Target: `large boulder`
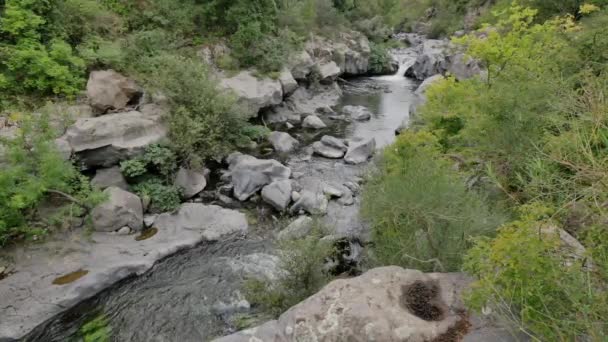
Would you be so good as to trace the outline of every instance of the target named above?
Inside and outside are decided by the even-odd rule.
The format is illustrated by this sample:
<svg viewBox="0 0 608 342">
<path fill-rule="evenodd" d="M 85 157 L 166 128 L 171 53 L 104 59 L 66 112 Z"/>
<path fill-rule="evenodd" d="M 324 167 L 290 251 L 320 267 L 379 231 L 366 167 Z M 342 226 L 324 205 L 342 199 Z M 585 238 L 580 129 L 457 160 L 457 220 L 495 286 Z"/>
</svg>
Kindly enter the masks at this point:
<svg viewBox="0 0 608 342">
<path fill-rule="evenodd" d="M 258 159 L 252 156 L 242 154 L 237 152 L 230 155 L 227 159 L 229 166 L 229 176 L 234 187 L 233 190 L 234 197 L 241 201 L 245 201 L 264 187 L 272 182 L 289 179 L 291 176 L 291 170 L 276 160 L 266 160 Z"/>
<path fill-rule="evenodd" d="M 310 55 L 307 51 L 301 51 L 301 52 L 290 57 L 290 59 L 288 62 L 288 67 L 290 70 L 293 77 L 297 80 L 305 80 L 312 71 L 315 63 Z"/>
<path fill-rule="evenodd" d="M 294 78 L 292 74 L 288 69 L 283 69 L 279 76 L 279 80 L 282 86 L 283 94 L 283 96 L 288 96 L 292 94 L 298 87 L 298 83 L 297 82 Z"/>
<path fill-rule="evenodd" d="M 69 143 L 72 149 L 85 165 L 89 167 L 101 166 L 110 167 L 121 161 L 141 154 L 148 145 L 160 142 L 167 137 L 167 129 L 162 123 L 160 117 L 154 116 L 148 116 L 136 111 L 131 112 L 110 114 L 98 117 L 78 119 L 67 131 L 64 137 Z"/>
<path fill-rule="evenodd" d="M 299 143 L 297 140 L 287 133 L 275 131 L 268 136 L 268 140 L 272 145 L 275 151 L 282 153 L 289 153 L 293 151 L 298 147 Z"/>
<path fill-rule="evenodd" d="M 197 203 L 184 203 L 176 213 L 168 213 L 159 215 L 155 220 L 154 225 L 157 229 L 175 231 L 184 230 L 199 230 L 205 241 L 214 241 L 231 234 L 238 233 L 246 233 L 248 229 L 248 223 L 245 215 L 237 211 L 226 209 L 213 205 L 205 205 Z"/>
<path fill-rule="evenodd" d="M 114 232 L 124 227 L 128 227 L 135 231 L 139 231 L 143 229 L 143 209 L 141 199 L 136 195 L 116 187 L 109 187 L 103 192 L 107 196 L 107 200 L 93 209 L 91 214 L 94 230 L 102 232 Z"/>
<path fill-rule="evenodd" d="M 277 210 L 281 212 L 285 210 L 288 206 L 291 201 L 292 187 L 292 183 L 290 179 L 286 179 L 284 180 L 276 181 L 268 185 L 263 188 L 261 194 L 264 201 L 272 206 Z"/>
<path fill-rule="evenodd" d="M 126 108 L 128 104 L 135 102 L 141 97 L 142 93 L 141 89 L 136 85 L 134 81 L 127 78 L 113 70 L 105 70 L 101 71 L 95 71 L 91 72 L 87 85 L 87 95 L 91 105 L 97 114 L 102 114 L 112 110 L 120 110 Z"/>
<path fill-rule="evenodd" d="M 317 35 L 306 43 L 306 49 L 310 55 L 314 57 L 315 61 L 323 63 L 335 62 L 340 71 L 340 75 L 344 74 L 353 76 L 367 74 L 369 71 L 369 60 L 371 51 L 369 41 L 365 35 L 354 31 L 342 32 L 331 40 Z"/>
<path fill-rule="evenodd" d="M 126 180 L 121 171 L 120 167 L 116 166 L 116 167 L 107 168 L 103 169 L 98 169 L 95 175 L 91 181 L 91 185 L 101 190 L 104 190 L 110 187 L 115 187 L 119 188 L 123 190 L 128 190 L 128 184 Z"/>
<path fill-rule="evenodd" d="M 406 76 L 415 78 L 419 80 L 424 80 L 435 75 L 440 74 L 444 75 L 448 73 L 452 75 L 458 80 L 464 80 L 479 75 L 483 76 L 485 72 L 479 61 L 472 58 L 459 51 L 447 40 L 434 40 L 425 40 L 419 47 L 420 53 L 415 62 L 406 72 Z"/>
<path fill-rule="evenodd" d="M 465 314 L 466 310 L 459 299 L 460 295 L 470 282 L 466 276 L 457 273 L 449 274 L 425 274 L 416 270 L 407 270 L 395 266 L 373 269 L 356 278 L 334 280 L 316 294 L 290 309 L 275 320 L 254 328 L 215 340 L 215 342 L 240 342 L 263 341 L 285 342 L 290 341 L 316 341 L 331 342 L 354 341 L 410 342 L 435 341 L 456 341 L 468 331 L 469 323 Z"/>
<path fill-rule="evenodd" d="M 283 87 L 280 81 L 269 78 L 258 78 L 250 71 L 243 71 L 234 76 L 221 79 L 220 84 L 223 88 L 228 89 L 234 92 L 238 98 L 238 102 L 245 108 L 245 118 L 252 118 L 258 115 L 260 109 L 280 104 L 283 100 Z"/>
<path fill-rule="evenodd" d="M 349 164 L 359 164 L 363 163 L 367 161 L 372 157 L 375 152 L 376 146 L 376 142 L 374 138 L 369 139 L 350 143 L 348 150 L 344 158 L 344 161 Z"/>
<path fill-rule="evenodd" d="M 188 169 L 181 167 L 177 173 L 174 181 L 174 185 L 182 190 L 182 195 L 185 199 L 189 199 L 193 197 L 202 192 L 205 188 L 207 184 L 205 173 L 199 171 Z"/>
<path fill-rule="evenodd" d="M 303 116 L 315 113 L 320 109 L 336 106 L 339 102 L 342 95 L 342 91 L 336 83 L 328 85 L 317 84 L 309 88 L 299 87 L 291 96 L 287 97 L 283 103 L 264 112 L 264 118 L 267 123 L 272 123 L 289 122 L 293 124 L 300 124 Z"/>
<path fill-rule="evenodd" d="M 350 105 L 342 108 L 342 113 L 352 118 L 353 120 L 358 121 L 366 121 L 370 120 L 372 115 L 371 113 L 366 107 L 362 106 L 354 106 Z"/>
<path fill-rule="evenodd" d="M 322 83 L 329 84 L 333 83 L 338 77 L 341 73 L 341 71 L 337 64 L 333 61 L 329 61 L 331 62 L 324 63 L 317 65 L 317 72 L 319 77 L 319 81 Z"/>
</svg>

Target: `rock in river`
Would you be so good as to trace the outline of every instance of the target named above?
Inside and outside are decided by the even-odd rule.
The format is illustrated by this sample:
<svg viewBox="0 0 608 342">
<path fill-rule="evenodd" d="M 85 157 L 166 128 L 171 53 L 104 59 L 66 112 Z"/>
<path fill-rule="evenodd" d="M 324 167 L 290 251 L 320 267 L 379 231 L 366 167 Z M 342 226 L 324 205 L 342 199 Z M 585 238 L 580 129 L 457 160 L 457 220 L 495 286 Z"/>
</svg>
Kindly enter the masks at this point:
<svg viewBox="0 0 608 342">
<path fill-rule="evenodd" d="M 275 151 L 282 153 L 289 153 L 295 150 L 299 146 L 299 142 L 288 133 L 275 131 L 268 136 L 268 140 L 272 145 Z"/>
<path fill-rule="evenodd" d="M 268 160 L 258 159 L 252 156 L 242 154 L 237 152 L 230 155 L 227 159 L 230 171 L 227 175 L 234 186 L 233 192 L 235 197 L 241 201 L 245 201 L 260 190 L 265 186 L 275 181 L 289 179 L 291 175 L 291 170 L 276 160 Z"/>
<path fill-rule="evenodd" d="M 291 201 L 292 185 L 291 180 L 286 179 L 284 180 L 276 181 L 264 187 L 261 194 L 263 200 L 267 203 L 271 205 L 277 210 L 282 212 L 286 209 Z"/>
<path fill-rule="evenodd" d="M 346 106 L 342 108 L 342 113 L 346 115 L 351 117 L 353 120 L 360 121 L 367 121 L 371 119 L 371 113 L 366 107 L 362 106 Z"/>
<path fill-rule="evenodd" d="M 130 227 L 132 230 L 139 231 L 143 229 L 143 209 L 141 199 L 136 195 L 116 187 L 110 187 L 103 192 L 109 197 L 106 201 L 93 209 L 92 214 L 93 226 L 96 231 L 109 232 L 116 231 L 126 226 Z"/>
<path fill-rule="evenodd" d="M 305 128 L 319 129 L 326 128 L 327 126 L 318 116 L 314 115 L 308 115 L 303 121 L 302 126 Z"/>
<path fill-rule="evenodd" d="M 375 152 L 376 147 L 376 143 L 374 138 L 357 142 L 351 142 L 347 153 L 344 158 L 345 162 L 349 164 L 359 164 L 363 163 L 367 161 L 372 157 Z"/>
</svg>

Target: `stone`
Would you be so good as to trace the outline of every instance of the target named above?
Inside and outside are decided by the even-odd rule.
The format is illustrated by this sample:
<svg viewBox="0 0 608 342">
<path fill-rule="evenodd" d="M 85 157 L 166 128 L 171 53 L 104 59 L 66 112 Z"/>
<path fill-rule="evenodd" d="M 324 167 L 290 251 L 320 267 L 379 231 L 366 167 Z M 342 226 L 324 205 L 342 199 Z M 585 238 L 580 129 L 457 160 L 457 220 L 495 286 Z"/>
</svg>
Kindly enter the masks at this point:
<svg viewBox="0 0 608 342">
<path fill-rule="evenodd" d="M 345 152 L 347 151 L 348 147 L 345 142 L 344 140 L 331 136 L 326 135 L 322 137 L 321 142 L 322 143 L 327 146 L 344 151 Z"/>
<path fill-rule="evenodd" d="M 141 231 L 143 227 L 143 209 L 141 199 L 136 195 L 116 187 L 110 187 L 103 191 L 108 199 L 104 202 L 93 209 L 91 215 L 95 231 L 106 232 L 111 232 L 116 231 L 126 226 L 130 227 L 133 231 Z"/>
<path fill-rule="evenodd" d="M 224 88 L 232 91 L 236 94 L 239 103 L 245 108 L 244 117 L 246 119 L 257 117 L 260 109 L 280 104 L 283 100 L 283 88 L 280 81 L 266 77 L 261 79 L 254 76 L 253 71 L 243 71 L 232 77 L 227 77 L 220 80 L 220 86 Z"/>
<path fill-rule="evenodd" d="M 131 228 L 127 226 L 126 226 L 124 227 L 123 227 L 116 232 L 118 236 L 119 235 L 124 236 L 131 234 Z"/>
<path fill-rule="evenodd" d="M 69 143 L 74 152 L 87 167 L 110 167 L 121 161 L 135 157 L 142 154 L 147 146 L 160 142 L 167 137 L 167 129 L 162 123 L 159 117 L 150 117 L 136 111 L 131 112 L 110 114 L 98 117 L 78 119 L 67 131 L 64 137 Z"/>
<path fill-rule="evenodd" d="M 153 227 L 154 224 L 158 216 L 159 215 L 153 214 L 151 215 L 145 215 L 144 218 L 144 226 L 147 228 Z"/>
<path fill-rule="evenodd" d="M 341 190 L 335 187 L 326 184 L 323 188 L 323 193 L 330 198 L 341 198 L 343 195 L 344 197 L 344 192 Z"/>
<path fill-rule="evenodd" d="M 301 52 L 292 56 L 288 62 L 288 65 L 293 77 L 297 80 L 305 80 L 312 71 L 314 64 L 312 57 L 305 51 L 301 51 Z"/>
<path fill-rule="evenodd" d="M 312 215 L 324 215 L 327 213 L 328 201 L 323 193 L 317 193 L 307 190 L 302 190 L 300 199 L 290 208 L 290 214 L 296 214 L 302 211 L 306 212 Z"/>
<path fill-rule="evenodd" d="M 288 133 L 275 131 L 271 133 L 268 137 L 268 141 L 273 145 L 274 150 L 280 153 L 288 153 L 292 152 L 299 146 L 299 142 Z"/>
<path fill-rule="evenodd" d="M 293 202 L 297 202 L 301 197 L 301 196 L 300 192 L 296 191 L 292 191 L 291 196 Z"/>
<path fill-rule="evenodd" d="M 101 190 L 104 190 L 110 187 L 117 187 L 123 190 L 128 190 L 129 186 L 126 180 L 121 171 L 120 167 L 116 166 L 116 167 L 107 168 L 103 169 L 98 169 L 95 175 L 91 181 L 91 185 Z"/>
<path fill-rule="evenodd" d="M 113 70 L 104 70 L 100 71 L 94 71 L 90 73 L 87 85 L 87 95 L 91 105 L 97 114 L 103 114 L 109 111 L 120 110 L 126 108 L 128 104 L 133 103 L 141 97 L 142 93 L 141 89 L 136 85 L 134 81 L 127 78 Z"/>
<path fill-rule="evenodd" d="M 408 270 L 395 266 L 372 269 L 359 277 L 335 280 L 326 286 L 316 294 L 293 307 L 281 315 L 278 319 L 238 333 L 214 340 L 214 342 L 291 341 L 322 341 L 326 342 L 363 341 L 399 342 L 408 341 L 455 341 L 460 339 L 454 336 L 466 335 L 469 325 L 466 315 L 461 314 L 467 311 L 460 300 L 461 294 L 471 281 L 467 276 L 459 273 L 441 274 L 426 274 L 416 270 Z"/>
<path fill-rule="evenodd" d="M 314 225 L 314 220 L 307 216 L 300 216 L 279 233 L 277 237 L 280 240 L 289 240 L 300 239 L 304 238 L 309 235 Z"/>
<path fill-rule="evenodd" d="M 229 176 L 234 187 L 233 191 L 234 197 L 241 201 L 245 201 L 260 190 L 265 186 L 273 182 L 282 180 L 289 179 L 291 175 L 291 170 L 276 160 L 265 160 L 242 154 L 237 152 L 230 155 L 227 159 L 229 166 Z"/>
<path fill-rule="evenodd" d="M 177 173 L 174 181 L 174 185 L 182 190 L 182 195 L 184 199 L 189 199 L 195 196 L 204 190 L 207 184 L 207 180 L 204 172 L 201 172 L 180 167 Z"/>
<path fill-rule="evenodd" d="M 281 212 L 286 210 L 288 206 L 291 201 L 292 183 L 288 178 L 284 180 L 276 181 L 266 186 L 262 190 L 261 195 L 263 200 L 267 203 L 274 207 L 276 210 Z"/>
<path fill-rule="evenodd" d="M 317 66 L 317 72 L 319 76 L 319 82 L 326 84 L 330 84 L 334 82 L 338 77 L 341 73 L 341 71 L 337 64 L 333 61 L 318 65 Z"/>
<path fill-rule="evenodd" d="M 343 158 L 345 154 L 344 150 L 329 146 L 321 142 L 316 142 L 312 144 L 314 154 L 327 158 L 334 159 L 339 159 Z"/>
<path fill-rule="evenodd" d="M 415 78 L 419 80 L 424 80 L 438 74 L 450 74 L 460 81 L 480 75 L 483 79 L 488 75 L 478 60 L 469 57 L 463 53 L 456 50 L 452 44 L 446 40 L 439 40 L 429 39 L 423 41 L 419 47 L 420 51 L 419 55 L 414 63 L 406 72 L 406 76 Z"/>
<path fill-rule="evenodd" d="M 376 143 L 374 138 L 357 142 L 351 142 L 348 150 L 344 158 L 344 161 L 349 164 L 360 164 L 368 161 L 372 157 L 375 152 L 376 148 Z"/>
<path fill-rule="evenodd" d="M 359 121 L 368 121 L 371 119 L 372 115 L 371 113 L 366 107 L 362 106 L 346 106 L 342 108 L 342 113 L 347 116 L 348 116 L 354 120 Z"/>
<path fill-rule="evenodd" d="M 244 214 L 217 206 L 211 205 L 205 205 L 197 203 L 184 203 L 177 212 L 173 214 L 169 213 L 159 215 L 155 223 L 155 227 L 160 230 L 164 229 L 179 230 L 183 229 L 200 230 L 204 241 L 215 241 L 226 235 L 237 233 L 246 233 L 248 228 L 247 220 Z"/>
<path fill-rule="evenodd" d="M 360 185 L 355 182 L 346 182 L 345 184 L 344 182 L 344 186 L 350 190 L 353 194 L 356 194 L 360 192 L 360 189 L 361 191 Z"/>
<path fill-rule="evenodd" d="M 327 127 L 327 126 L 318 116 L 314 115 L 308 115 L 303 121 L 302 126 L 305 128 L 318 129 L 322 129 Z"/>
<path fill-rule="evenodd" d="M 279 76 L 279 80 L 282 86 L 283 94 L 283 96 L 288 96 L 292 94 L 298 87 L 298 83 L 297 82 L 294 78 L 290 70 L 286 69 L 283 69 L 280 74 Z"/>
<path fill-rule="evenodd" d="M 342 95 L 342 91 L 336 82 L 328 85 L 320 84 L 315 84 L 308 88 L 302 87 L 297 88 L 295 92 L 290 96 L 286 98 L 284 102 L 263 112 L 265 122 L 270 123 L 274 123 L 289 122 L 293 124 L 301 124 L 302 117 L 312 113 L 316 113 L 319 108 L 336 106 L 339 102 Z"/>
</svg>

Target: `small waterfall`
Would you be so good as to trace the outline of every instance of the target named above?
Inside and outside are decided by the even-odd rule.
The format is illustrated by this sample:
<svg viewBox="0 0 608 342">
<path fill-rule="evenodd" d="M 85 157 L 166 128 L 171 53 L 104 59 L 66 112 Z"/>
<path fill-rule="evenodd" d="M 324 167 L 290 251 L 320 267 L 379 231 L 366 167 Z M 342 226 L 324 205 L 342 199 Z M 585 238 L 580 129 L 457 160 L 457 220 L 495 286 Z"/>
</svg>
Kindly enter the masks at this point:
<svg viewBox="0 0 608 342">
<path fill-rule="evenodd" d="M 408 54 L 405 55 L 395 55 L 395 59 L 399 60 L 399 67 L 396 73 L 392 75 L 382 76 L 376 78 L 378 79 L 388 81 L 397 81 L 402 80 L 405 76 L 406 71 L 415 63 L 415 58 Z"/>
</svg>

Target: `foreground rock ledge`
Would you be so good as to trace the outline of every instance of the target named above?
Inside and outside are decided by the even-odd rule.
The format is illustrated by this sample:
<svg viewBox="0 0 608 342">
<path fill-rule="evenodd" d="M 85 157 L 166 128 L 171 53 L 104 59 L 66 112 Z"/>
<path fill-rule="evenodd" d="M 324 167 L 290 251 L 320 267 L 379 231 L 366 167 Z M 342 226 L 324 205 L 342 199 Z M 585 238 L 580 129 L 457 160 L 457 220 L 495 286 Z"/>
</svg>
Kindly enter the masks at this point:
<svg viewBox="0 0 608 342">
<path fill-rule="evenodd" d="M 283 341 L 387 341 L 444 341 L 452 341 L 451 336 L 461 336 L 465 334 L 468 323 L 458 299 L 461 290 L 460 286 L 469 283 L 462 274 L 425 274 L 419 271 L 407 270 L 397 267 L 386 267 L 372 270 L 359 277 L 345 280 L 337 280 L 329 284 L 318 293 L 287 311 L 278 320 L 269 322 L 261 326 L 216 340 L 216 342 Z"/>
<path fill-rule="evenodd" d="M 214 241 L 233 233 L 245 233 L 249 227 L 244 214 L 217 206 L 188 203 L 183 205 L 177 213 L 159 215 L 155 225 L 159 232 L 149 240 L 137 241 L 132 236 L 121 236 L 104 233 L 95 233 L 91 236 L 94 243 L 87 241 L 80 236 L 39 246 L 27 247 L 17 253 L 16 273 L 0 281 L 0 341 L 8 341 L 20 339 L 36 327 L 54 316 L 95 295 L 106 288 L 131 275 L 140 275 L 147 271 L 159 260 L 186 248 L 190 248 L 203 241 Z M 53 285 L 54 279 L 79 270 L 87 270 L 88 274 L 72 283 L 64 285 Z"/>
</svg>

